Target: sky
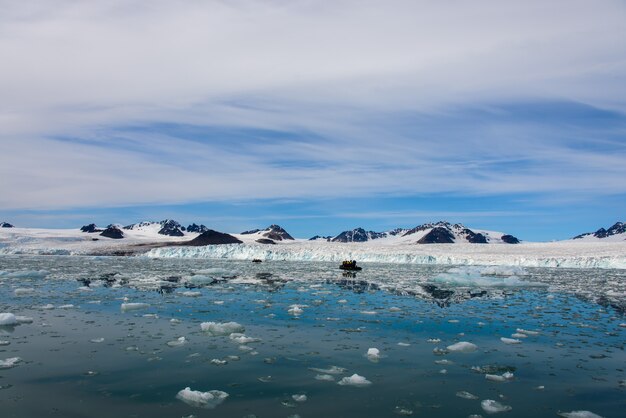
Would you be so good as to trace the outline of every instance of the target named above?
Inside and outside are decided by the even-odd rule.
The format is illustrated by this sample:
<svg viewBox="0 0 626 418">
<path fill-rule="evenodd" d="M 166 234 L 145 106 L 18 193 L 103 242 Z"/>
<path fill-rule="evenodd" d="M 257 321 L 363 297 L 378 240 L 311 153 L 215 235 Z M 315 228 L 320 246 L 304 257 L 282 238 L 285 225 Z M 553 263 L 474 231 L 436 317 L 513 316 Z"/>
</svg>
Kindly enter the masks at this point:
<svg viewBox="0 0 626 418">
<path fill-rule="evenodd" d="M 626 2 L 608 0 L 486 1 L 252 0 L 89 0 L 0 0 L 0 220 L 24 227 L 67 228 L 95 222 L 101 225 L 173 218 L 184 224 L 194 222 L 231 233 L 278 223 L 295 236 L 332 235 L 357 227 L 379 231 L 442 220 L 461 222 L 473 228 L 503 231 L 531 241 L 563 239 L 626 219 Z"/>
</svg>

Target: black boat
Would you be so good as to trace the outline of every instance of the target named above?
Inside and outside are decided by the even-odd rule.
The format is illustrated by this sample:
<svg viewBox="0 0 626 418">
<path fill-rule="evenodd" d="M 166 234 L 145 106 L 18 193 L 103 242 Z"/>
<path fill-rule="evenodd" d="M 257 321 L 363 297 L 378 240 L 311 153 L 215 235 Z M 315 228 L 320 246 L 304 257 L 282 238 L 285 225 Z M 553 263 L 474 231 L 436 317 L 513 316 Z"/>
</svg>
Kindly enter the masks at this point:
<svg viewBox="0 0 626 418">
<path fill-rule="evenodd" d="M 339 267 L 340 269 L 350 271 L 358 271 L 362 270 L 362 268 L 356 265 L 356 261 L 354 260 L 344 260 L 340 266 Z"/>
</svg>

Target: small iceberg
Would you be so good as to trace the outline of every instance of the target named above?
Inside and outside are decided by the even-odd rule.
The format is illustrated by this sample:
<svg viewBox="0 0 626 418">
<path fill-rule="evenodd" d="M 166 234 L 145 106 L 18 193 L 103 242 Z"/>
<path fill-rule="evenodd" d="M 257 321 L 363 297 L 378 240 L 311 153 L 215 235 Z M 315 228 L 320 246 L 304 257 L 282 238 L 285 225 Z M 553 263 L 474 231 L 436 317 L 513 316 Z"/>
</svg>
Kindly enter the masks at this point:
<svg viewBox="0 0 626 418">
<path fill-rule="evenodd" d="M 474 344 L 469 342 L 462 341 L 457 343 L 456 343 L 447 347 L 447 350 L 451 352 L 470 353 L 476 351 L 478 347 Z"/>
<path fill-rule="evenodd" d="M 122 303 L 121 306 L 121 311 L 123 312 L 145 309 L 151 306 L 147 303 Z"/>
<path fill-rule="evenodd" d="M 484 400 L 481 402 L 481 406 L 484 411 L 490 414 L 498 413 L 503 412 L 507 412 L 512 410 L 512 406 L 504 405 L 494 400 Z"/>
<path fill-rule="evenodd" d="M 359 375 L 355 373 L 351 376 L 342 378 L 338 383 L 340 385 L 347 386 L 364 387 L 369 385 L 373 382 L 371 382 L 364 377 Z"/>
<path fill-rule="evenodd" d="M 195 391 L 188 387 L 178 392 L 176 398 L 193 407 L 209 409 L 213 409 L 224 401 L 229 395 L 225 392 L 217 390 L 213 390 L 206 392 Z"/>
<path fill-rule="evenodd" d="M 500 340 L 504 343 L 510 345 L 517 344 L 521 344 L 522 342 L 521 340 L 512 338 L 501 337 Z"/>
<path fill-rule="evenodd" d="M 246 330 L 242 325 L 236 322 L 227 322 L 223 323 L 213 322 L 202 322 L 201 325 L 201 330 L 207 332 L 213 336 L 224 336 L 229 335 L 235 333 L 242 333 Z"/>
<path fill-rule="evenodd" d="M 4 360 L 0 360 L 0 370 L 3 369 L 7 369 L 15 367 L 16 365 L 22 361 L 21 358 L 17 357 L 12 357 L 14 358 L 9 358 Z"/>
<path fill-rule="evenodd" d="M 486 373 L 485 378 L 488 380 L 498 382 L 506 382 L 514 379 L 514 374 L 510 372 L 506 372 L 501 375 L 487 374 Z"/>
<path fill-rule="evenodd" d="M 170 347 L 179 347 L 187 343 L 187 341 L 185 337 L 183 336 L 175 340 L 167 342 L 167 345 Z"/>
<path fill-rule="evenodd" d="M 17 317 L 12 313 L 0 313 L 0 326 L 9 326 L 18 325 Z"/>
<path fill-rule="evenodd" d="M 366 354 L 367 359 L 372 362 L 377 362 L 381 359 L 380 350 L 376 348 L 369 348 Z"/>
<path fill-rule="evenodd" d="M 584 410 L 577 410 L 579 411 L 563 412 L 559 412 L 558 415 L 562 417 L 569 418 L 602 418 L 602 417 L 592 412 Z"/>
</svg>

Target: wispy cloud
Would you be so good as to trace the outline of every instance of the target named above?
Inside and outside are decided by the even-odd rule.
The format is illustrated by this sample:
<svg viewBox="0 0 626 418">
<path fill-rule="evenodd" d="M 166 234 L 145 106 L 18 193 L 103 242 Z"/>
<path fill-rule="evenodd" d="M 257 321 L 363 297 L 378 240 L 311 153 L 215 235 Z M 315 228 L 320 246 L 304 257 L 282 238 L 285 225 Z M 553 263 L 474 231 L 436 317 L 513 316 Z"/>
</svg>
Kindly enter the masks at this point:
<svg viewBox="0 0 626 418">
<path fill-rule="evenodd" d="M 93 1 L 38 0 L 26 2 L 0 1 L 0 145 L 0 206 L 6 209 L 100 207 L 275 198 L 335 198 L 345 196 L 402 196 L 437 192 L 473 196 L 525 193 L 589 197 L 626 193 L 626 120 L 623 113 L 626 109 L 626 6 L 621 1 L 591 2 L 579 0 L 518 3 L 495 1 L 447 4 L 435 1 L 404 1 L 392 2 L 344 0 L 327 4 L 305 1 Z"/>
</svg>

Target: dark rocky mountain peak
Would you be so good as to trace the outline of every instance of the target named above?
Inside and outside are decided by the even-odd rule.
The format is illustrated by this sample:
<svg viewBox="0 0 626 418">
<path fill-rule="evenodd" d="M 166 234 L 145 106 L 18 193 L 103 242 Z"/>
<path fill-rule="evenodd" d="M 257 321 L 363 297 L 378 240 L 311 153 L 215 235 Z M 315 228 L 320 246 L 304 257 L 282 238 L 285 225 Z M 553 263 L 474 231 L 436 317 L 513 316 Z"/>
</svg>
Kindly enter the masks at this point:
<svg viewBox="0 0 626 418">
<path fill-rule="evenodd" d="M 180 237 L 184 236 L 184 232 L 185 228 L 181 226 L 178 222 L 174 220 L 167 219 L 160 222 L 161 228 L 158 232 L 158 234 L 169 236 L 175 236 Z"/>
<path fill-rule="evenodd" d="M 278 225 L 273 224 L 264 230 L 265 231 L 262 235 L 270 239 L 279 241 L 284 240 L 294 240 L 294 238 L 284 229 Z"/>
<path fill-rule="evenodd" d="M 179 245 L 190 246 L 202 246 L 211 245 L 234 244 L 238 244 L 243 242 L 231 235 L 223 233 L 209 229 L 201 234 L 197 237 L 189 241 L 185 242 Z"/>
<path fill-rule="evenodd" d="M 7 222 L 0 222 L 0 227 L 3 228 L 12 228 L 15 227 L 11 224 Z"/>
<path fill-rule="evenodd" d="M 100 233 L 101 236 L 113 239 L 120 239 L 124 238 L 124 233 L 118 226 L 110 224 L 104 231 Z"/>
<path fill-rule="evenodd" d="M 511 244 L 518 244 L 520 243 L 519 239 L 514 236 L 506 234 L 504 235 L 502 235 L 501 239 L 504 243 Z"/>
<path fill-rule="evenodd" d="M 316 235 L 310 238 L 309 237 L 309 241 L 322 240 L 329 241 L 334 237 L 330 236 L 324 236 Z"/>
<path fill-rule="evenodd" d="M 454 236 L 450 229 L 442 226 L 436 226 L 419 240 L 417 242 L 420 244 L 435 244 L 450 243 L 454 243 Z"/>
<path fill-rule="evenodd" d="M 104 230 L 97 228 L 96 224 L 92 223 L 91 224 L 85 225 L 80 228 L 81 232 L 90 233 L 102 232 Z"/>
<path fill-rule="evenodd" d="M 584 233 L 576 236 L 572 239 L 578 239 L 586 237 L 592 235 L 597 238 L 601 239 L 620 234 L 626 234 L 626 224 L 622 222 L 616 222 L 614 225 L 607 229 L 601 228 L 596 231 L 592 233 Z"/>
<path fill-rule="evenodd" d="M 194 233 L 203 233 L 209 230 L 204 224 L 198 225 L 194 223 L 191 223 L 187 228 L 187 232 Z"/>
<path fill-rule="evenodd" d="M 333 242 L 365 242 L 371 240 L 385 237 L 387 233 L 383 233 L 371 231 L 366 231 L 362 228 L 357 228 L 349 231 L 344 231 L 335 237 L 330 240 Z"/>
<path fill-rule="evenodd" d="M 248 235 L 257 233 L 261 231 L 260 229 L 252 229 L 254 230 L 250 230 L 242 232 L 241 231 L 241 235 Z"/>
</svg>

